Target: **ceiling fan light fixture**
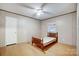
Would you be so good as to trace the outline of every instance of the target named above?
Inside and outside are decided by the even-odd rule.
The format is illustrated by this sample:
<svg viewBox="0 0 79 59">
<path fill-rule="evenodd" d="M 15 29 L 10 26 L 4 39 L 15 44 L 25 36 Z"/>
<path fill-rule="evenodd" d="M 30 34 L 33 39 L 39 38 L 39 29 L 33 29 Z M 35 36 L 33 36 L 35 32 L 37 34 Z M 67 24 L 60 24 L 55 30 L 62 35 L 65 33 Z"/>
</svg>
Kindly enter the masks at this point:
<svg viewBox="0 0 79 59">
<path fill-rule="evenodd" d="M 37 15 L 42 15 L 43 13 L 42 9 L 41 11 L 40 9 L 37 13 Z"/>
<path fill-rule="evenodd" d="M 44 14 L 43 11 L 44 10 L 38 9 L 35 10 L 36 15 L 40 16 L 40 15 Z"/>
</svg>

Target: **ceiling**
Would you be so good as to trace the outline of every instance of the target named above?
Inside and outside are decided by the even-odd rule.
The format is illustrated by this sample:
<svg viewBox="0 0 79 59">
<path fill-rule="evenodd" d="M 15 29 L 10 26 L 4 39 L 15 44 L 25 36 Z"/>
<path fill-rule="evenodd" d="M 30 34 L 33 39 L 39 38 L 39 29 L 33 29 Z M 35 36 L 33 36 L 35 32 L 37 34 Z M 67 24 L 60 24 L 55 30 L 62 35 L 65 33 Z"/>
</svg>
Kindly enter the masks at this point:
<svg viewBox="0 0 79 59">
<path fill-rule="evenodd" d="M 39 20 L 45 20 L 50 18 L 53 17 L 64 14 L 76 11 L 76 3 L 2 3 L 4 4 L 0 4 L 0 9 L 8 11 L 14 13 L 26 16 L 27 17 L 28 17 Z"/>
</svg>

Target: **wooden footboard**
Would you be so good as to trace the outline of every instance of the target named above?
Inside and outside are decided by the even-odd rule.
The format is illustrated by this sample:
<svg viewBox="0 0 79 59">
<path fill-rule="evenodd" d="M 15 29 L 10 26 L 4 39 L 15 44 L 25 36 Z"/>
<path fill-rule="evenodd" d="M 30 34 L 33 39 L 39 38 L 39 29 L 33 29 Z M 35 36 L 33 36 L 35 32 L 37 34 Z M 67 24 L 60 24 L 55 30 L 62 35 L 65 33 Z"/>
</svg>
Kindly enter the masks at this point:
<svg viewBox="0 0 79 59">
<path fill-rule="evenodd" d="M 35 46 L 36 46 L 42 49 L 43 50 L 44 50 L 44 46 L 41 39 L 33 37 L 32 38 L 32 45 L 35 44 Z"/>
</svg>

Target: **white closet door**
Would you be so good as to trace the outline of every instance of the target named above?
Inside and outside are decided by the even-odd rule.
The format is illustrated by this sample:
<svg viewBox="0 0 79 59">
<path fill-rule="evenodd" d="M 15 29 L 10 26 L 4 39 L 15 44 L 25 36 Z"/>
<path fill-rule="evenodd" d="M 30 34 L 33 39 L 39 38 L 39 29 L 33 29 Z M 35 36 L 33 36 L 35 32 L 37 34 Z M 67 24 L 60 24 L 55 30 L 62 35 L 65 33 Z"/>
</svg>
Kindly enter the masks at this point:
<svg viewBox="0 0 79 59">
<path fill-rule="evenodd" d="M 5 29 L 5 33 L 6 31 L 5 36 L 5 44 L 7 45 L 17 43 L 17 19 L 12 17 L 6 17 L 6 20 L 5 27 L 6 25 Z"/>
</svg>

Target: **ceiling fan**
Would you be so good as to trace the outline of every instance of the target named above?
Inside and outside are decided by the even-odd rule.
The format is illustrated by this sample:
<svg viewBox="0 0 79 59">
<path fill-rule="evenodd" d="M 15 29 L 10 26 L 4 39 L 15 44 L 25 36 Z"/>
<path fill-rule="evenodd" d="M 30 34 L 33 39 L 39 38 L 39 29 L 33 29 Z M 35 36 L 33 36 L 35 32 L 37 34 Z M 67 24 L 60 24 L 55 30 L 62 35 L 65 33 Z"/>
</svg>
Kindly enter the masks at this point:
<svg viewBox="0 0 79 59">
<path fill-rule="evenodd" d="M 36 9 L 32 7 L 28 6 L 26 6 L 22 4 L 20 5 L 26 7 L 30 9 L 34 9 L 35 11 L 36 12 L 32 15 L 35 16 L 39 16 L 43 14 L 51 14 L 51 13 L 44 10 L 44 5 L 45 7 L 46 3 L 43 3 L 39 9 Z"/>
</svg>

